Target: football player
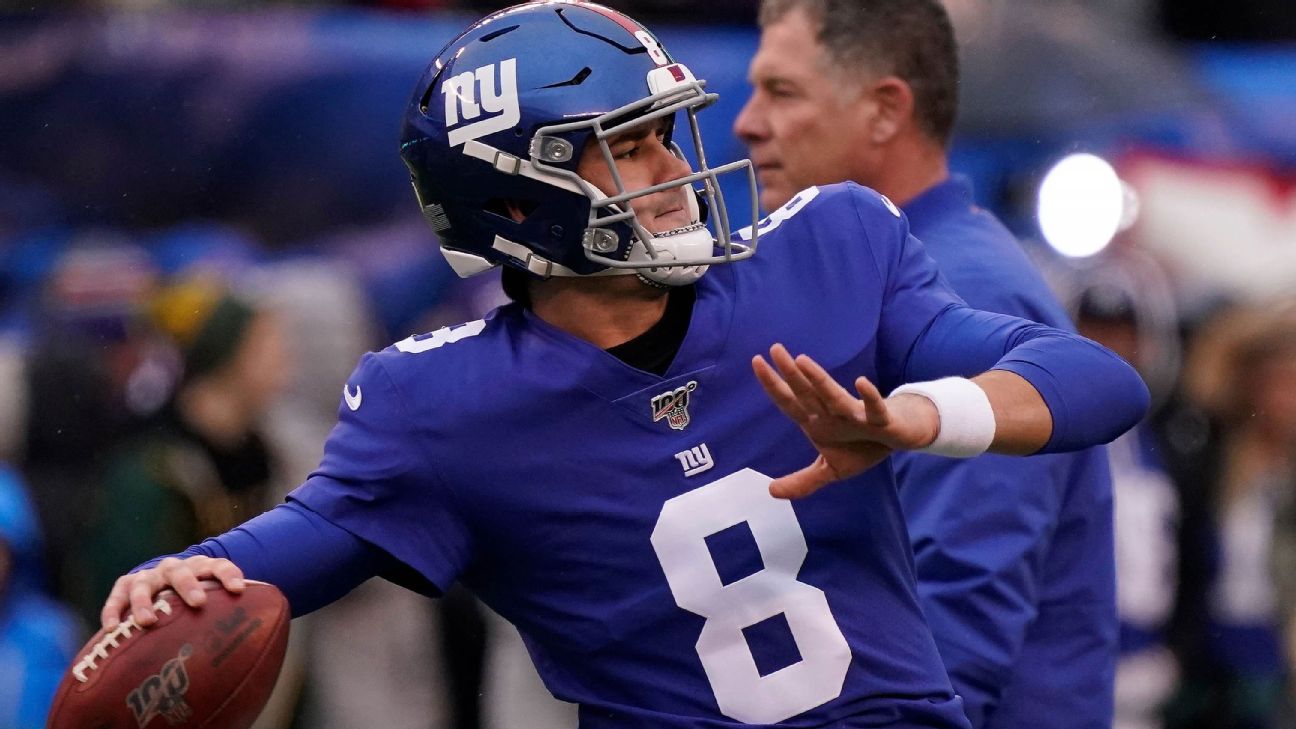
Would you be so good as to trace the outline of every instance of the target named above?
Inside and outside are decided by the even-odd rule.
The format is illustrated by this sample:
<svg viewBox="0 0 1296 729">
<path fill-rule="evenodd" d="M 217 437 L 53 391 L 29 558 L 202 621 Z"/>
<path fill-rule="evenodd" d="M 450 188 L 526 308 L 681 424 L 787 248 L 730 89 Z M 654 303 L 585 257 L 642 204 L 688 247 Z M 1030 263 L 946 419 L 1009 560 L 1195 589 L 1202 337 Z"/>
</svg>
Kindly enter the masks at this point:
<svg viewBox="0 0 1296 729">
<path fill-rule="evenodd" d="M 1022 459 L 991 454 L 967 460 L 908 453 L 893 460 L 915 560 L 921 603 L 951 678 L 975 729 L 1111 727 L 1118 632 L 1113 537 L 1113 489 L 1104 446 Z M 989 212 L 974 205 L 968 180 L 950 175 L 946 150 L 957 110 L 959 69 L 954 30 L 940 0 L 762 0 L 762 43 L 750 66 L 754 92 L 735 121 L 735 131 L 748 145 L 760 179 L 762 200 L 770 209 L 782 205 L 806 185 L 853 181 L 877 190 L 899 204 L 915 234 L 960 296 L 975 308 L 1012 315 L 1074 331 L 1066 314 L 1013 235 Z"/>
<path fill-rule="evenodd" d="M 950 455 L 1065 451 L 1112 439 L 1140 419 L 1148 392 L 1131 367 L 1092 342 L 1045 326 L 971 309 L 949 290 L 894 205 L 857 184 L 806 189 L 763 221 L 732 231 L 717 174 L 752 175 L 748 161 L 708 166 L 694 116 L 716 98 L 641 25 L 616 11 L 585 2 L 546 0 L 499 11 L 472 26 L 436 56 L 415 89 L 405 115 L 401 149 L 420 204 L 455 270 L 467 276 L 502 264 L 513 302 L 481 320 L 406 339 L 363 359 L 349 381 L 320 468 L 281 505 L 228 533 L 120 578 L 102 609 L 106 627 L 130 615 L 148 625 L 151 598 L 167 584 L 197 606 L 196 579 L 213 576 L 237 592 L 246 576 L 278 585 L 302 615 L 377 574 L 433 596 L 460 580 L 519 629 L 549 690 L 578 706 L 583 728 L 781 726 L 968 727 L 916 598 L 912 560 L 888 453 L 922 448 Z M 696 171 L 685 161 L 680 139 L 694 149 Z"/>
</svg>

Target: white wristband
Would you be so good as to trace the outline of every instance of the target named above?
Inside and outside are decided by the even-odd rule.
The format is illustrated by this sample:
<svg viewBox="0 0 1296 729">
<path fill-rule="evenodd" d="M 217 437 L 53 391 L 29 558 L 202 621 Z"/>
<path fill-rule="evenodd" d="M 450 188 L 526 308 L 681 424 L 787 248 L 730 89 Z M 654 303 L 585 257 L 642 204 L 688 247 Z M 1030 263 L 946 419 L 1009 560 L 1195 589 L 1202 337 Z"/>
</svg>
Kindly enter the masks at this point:
<svg viewBox="0 0 1296 729">
<path fill-rule="evenodd" d="M 957 377 L 950 377 L 937 380 L 902 385 L 891 392 L 891 397 L 901 394 L 917 394 L 927 398 L 935 405 L 940 421 L 939 430 L 934 442 L 917 451 L 946 457 L 967 458 L 983 454 L 992 444 L 996 430 L 996 421 L 988 397 L 980 387 L 969 379 Z"/>
</svg>

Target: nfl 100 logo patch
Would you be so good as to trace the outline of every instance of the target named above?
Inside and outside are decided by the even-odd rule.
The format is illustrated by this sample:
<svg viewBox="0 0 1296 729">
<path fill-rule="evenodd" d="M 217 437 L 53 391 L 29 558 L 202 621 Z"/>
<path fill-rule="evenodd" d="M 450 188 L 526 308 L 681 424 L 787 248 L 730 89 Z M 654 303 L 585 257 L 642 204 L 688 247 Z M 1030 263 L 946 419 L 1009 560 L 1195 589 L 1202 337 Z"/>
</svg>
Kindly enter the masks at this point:
<svg viewBox="0 0 1296 729">
<path fill-rule="evenodd" d="M 672 390 L 662 393 L 652 398 L 651 405 L 652 418 L 655 423 L 665 418 L 672 429 L 683 430 L 690 424 L 690 416 L 688 410 L 690 395 L 699 385 L 695 380 L 688 383 Z"/>
<path fill-rule="evenodd" d="M 193 717 L 193 711 L 184 698 L 190 683 L 185 666 L 186 660 L 192 655 L 193 647 L 185 643 L 176 657 L 167 661 L 157 674 L 152 675 L 128 695 L 126 701 L 140 727 L 144 727 L 160 714 L 168 725 L 175 726 L 188 722 Z"/>
</svg>

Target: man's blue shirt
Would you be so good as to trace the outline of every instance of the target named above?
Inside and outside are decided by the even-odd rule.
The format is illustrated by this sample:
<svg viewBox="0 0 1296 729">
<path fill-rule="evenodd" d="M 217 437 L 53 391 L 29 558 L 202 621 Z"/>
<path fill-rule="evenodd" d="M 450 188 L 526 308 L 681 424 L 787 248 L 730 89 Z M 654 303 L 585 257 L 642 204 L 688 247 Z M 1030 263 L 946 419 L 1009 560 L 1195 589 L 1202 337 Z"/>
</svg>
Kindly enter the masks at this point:
<svg viewBox="0 0 1296 729">
<path fill-rule="evenodd" d="M 1115 597 L 1111 478 L 1103 446 L 1082 451 L 1025 458 L 991 455 L 963 461 L 906 452 L 895 457 L 901 499 L 914 549 L 922 604 L 955 687 L 975 728 L 1005 729 L 1106 729 L 1112 723 L 1112 696 L 1118 633 Z M 957 293 L 975 308 L 1018 316 L 1070 331 L 1074 329 L 1043 279 L 1009 231 L 989 213 L 973 205 L 969 185 L 958 177 L 932 187 L 903 207 L 912 229 Z"/>
</svg>

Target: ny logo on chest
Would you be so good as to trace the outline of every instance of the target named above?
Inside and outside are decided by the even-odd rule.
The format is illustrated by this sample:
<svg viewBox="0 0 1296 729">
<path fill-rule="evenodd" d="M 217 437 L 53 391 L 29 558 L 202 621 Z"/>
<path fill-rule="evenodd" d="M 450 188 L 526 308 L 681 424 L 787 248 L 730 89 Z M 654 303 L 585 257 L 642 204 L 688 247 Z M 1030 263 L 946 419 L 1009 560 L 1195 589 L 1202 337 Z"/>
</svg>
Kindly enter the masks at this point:
<svg viewBox="0 0 1296 729">
<path fill-rule="evenodd" d="M 715 465 L 706 443 L 698 445 L 675 454 L 674 456 L 684 470 L 684 476 L 689 477 L 710 470 Z"/>
</svg>

